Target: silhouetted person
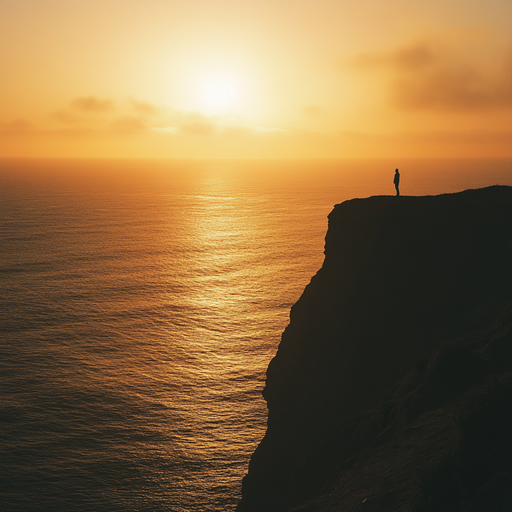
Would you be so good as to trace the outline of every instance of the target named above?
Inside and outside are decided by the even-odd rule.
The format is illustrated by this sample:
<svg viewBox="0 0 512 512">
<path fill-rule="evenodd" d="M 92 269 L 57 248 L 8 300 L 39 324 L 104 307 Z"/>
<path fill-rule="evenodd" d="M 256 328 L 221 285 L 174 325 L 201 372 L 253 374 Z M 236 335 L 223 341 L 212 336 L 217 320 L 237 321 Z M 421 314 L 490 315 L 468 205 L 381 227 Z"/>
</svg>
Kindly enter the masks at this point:
<svg viewBox="0 0 512 512">
<path fill-rule="evenodd" d="M 396 196 L 398 196 L 400 195 L 399 190 L 400 174 L 398 169 L 396 169 L 395 172 L 393 183 L 394 183 L 396 191 Z"/>
</svg>

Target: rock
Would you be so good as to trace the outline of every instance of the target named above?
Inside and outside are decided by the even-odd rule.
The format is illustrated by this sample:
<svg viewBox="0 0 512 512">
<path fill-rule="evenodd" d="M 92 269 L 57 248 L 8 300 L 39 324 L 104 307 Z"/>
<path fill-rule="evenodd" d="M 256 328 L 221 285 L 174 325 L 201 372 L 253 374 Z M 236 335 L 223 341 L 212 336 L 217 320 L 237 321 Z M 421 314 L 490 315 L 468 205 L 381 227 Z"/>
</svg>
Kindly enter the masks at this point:
<svg viewBox="0 0 512 512">
<path fill-rule="evenodd" d="M 267 433 L 251 459 L 248 475 L 244 479 L 238 512 L 260 512 L 350 510 L 400 510 L 400 503 L 424 511 L 429 503 L 436 503 L 436 491 L 455 485 L 439 468 L 460 464 L 469 446 L 463 424 L 457 425 L 453 415 L 476 389 L 485 390 L 491 378 L 500 379 L 512 370 L 511 338 L 507 330 L 512 321 L 512 187 L 496 186 L 454 194 L 420 197 L 377 197 L 350 200 L 336 206 L 329 216 L 324 263 L 291 310 L 289 326 L 285 330 L 277 353 L 268 368 L 264 395 L 269 409 Z M 483 476 L 479 492 L 473 503 L 482 502 L 506 489 L 512 472 L 509 462 Z M 439 461 L 424 462 L 434 453 Z M 485 437 L 476 433 L 472 443 Z M 506 391 L 500 399 L 506 403 Z"/>
</svg>

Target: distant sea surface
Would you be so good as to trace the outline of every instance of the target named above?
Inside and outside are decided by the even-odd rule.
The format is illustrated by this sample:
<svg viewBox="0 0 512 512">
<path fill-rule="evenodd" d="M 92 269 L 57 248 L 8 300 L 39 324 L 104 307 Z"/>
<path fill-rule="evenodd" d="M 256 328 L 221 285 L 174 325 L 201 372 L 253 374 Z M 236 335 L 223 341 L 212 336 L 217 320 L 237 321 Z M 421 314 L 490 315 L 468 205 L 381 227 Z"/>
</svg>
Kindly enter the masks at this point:
<svg viewBox="0 0 512 512">
<path fill-rule="evenodd" d="M 355 197 L 393 194 L 394 167 L 400 167 L 402 195 L 438 194 L 497 184 L 512 185 L 512 159 L 430 160 L 219 161 L 155 160 L 0 160 L 0 331 L 0 510 L 5 511 L 161 511 L 184 512 L 233 511 L 240 497 L 241 483 L 251 456 L 266 429 L 266 405 L 261 396 L 267 365 L 275 353 L 291 307 L 322 263 L 328 213 L 336 203 Z"/>
</svg>

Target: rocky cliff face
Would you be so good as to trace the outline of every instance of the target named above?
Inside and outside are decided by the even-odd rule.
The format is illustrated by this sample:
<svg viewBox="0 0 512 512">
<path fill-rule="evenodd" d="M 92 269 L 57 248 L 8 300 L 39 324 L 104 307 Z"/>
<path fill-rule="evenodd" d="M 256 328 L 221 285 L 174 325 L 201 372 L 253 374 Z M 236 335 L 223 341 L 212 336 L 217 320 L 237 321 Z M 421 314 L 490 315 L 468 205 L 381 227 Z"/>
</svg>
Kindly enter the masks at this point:
<svg viewBox="0 0 512 512">
<path fill-rule="evenodd" d="M 512 294 L 512 187 L 498 186 L 458 193 L 423 197 L 375 197 L 351 200 L 335 206 L 329 217 L 324 263 L 291 311 L 291 320 L 282 337 L 278 352 L 269 365 L 264 395 L 269 409 L 267 433 L 252 457 L 237 512 L 278 512 L 290 510 L 435 510 L 435 497 L 450 489 L 447 464 L 433 464 L 432 453 L 441 461 L 469 442 L 462 426 L 472 422 L 452 419 L 478 413 L 474 412 L 486 401 L 476 395 L 497 392 L 496 410 L 512 396 L 512 378 L 507 382 L 506 373 L 512 371 L 512 338 L 510 334 Z M 494 477 L 504 489 L 512 482 L 512 467 L 502 466 L 481 477 L 480 487 L 484 488 Z M 506 452 L 509 434 L 503 433 L 502 454 Z M 485 434 L 474 434 L 474 439 L 483 439 Z M 480 488 L 473 481 L 467 489 Z M 510 420 L 508 416 L 498 420 L 503 424 Z"/>
</svg>

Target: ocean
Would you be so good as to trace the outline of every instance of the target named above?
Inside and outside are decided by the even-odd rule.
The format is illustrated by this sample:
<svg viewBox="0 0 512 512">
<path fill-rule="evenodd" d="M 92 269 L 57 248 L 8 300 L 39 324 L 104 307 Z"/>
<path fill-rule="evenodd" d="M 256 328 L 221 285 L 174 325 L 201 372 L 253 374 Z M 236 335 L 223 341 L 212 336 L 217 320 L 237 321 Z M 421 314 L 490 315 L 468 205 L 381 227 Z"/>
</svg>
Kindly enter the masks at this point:
<svg viewBox="0 0 512 512">
<path fill-rule="evenodd" d="M 512 185 L 512 159 L 226 160 L 4 160 L 0 160 L 0 510 L 4 511 L 160 511 L 183 512 L 233 511 L 241 495 L 241 481 L 248 468 L 249 458 L 266 431 L 266 405 L 261 396 L 267 365 L 275 353 L 291 307 L 322 263 L 328 213 L 335 204 L 351 198 L 394 194 L 394 167 L 400 167 L 402 195 L 421 195 L 445 193 L 497 184 Z"/>
</svg>

